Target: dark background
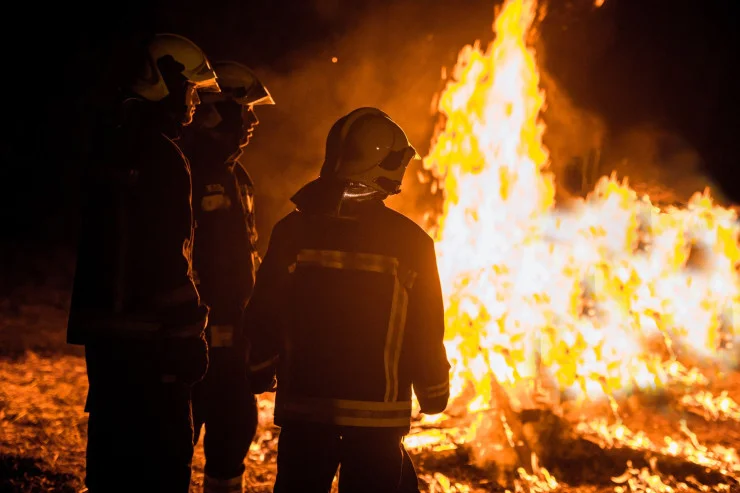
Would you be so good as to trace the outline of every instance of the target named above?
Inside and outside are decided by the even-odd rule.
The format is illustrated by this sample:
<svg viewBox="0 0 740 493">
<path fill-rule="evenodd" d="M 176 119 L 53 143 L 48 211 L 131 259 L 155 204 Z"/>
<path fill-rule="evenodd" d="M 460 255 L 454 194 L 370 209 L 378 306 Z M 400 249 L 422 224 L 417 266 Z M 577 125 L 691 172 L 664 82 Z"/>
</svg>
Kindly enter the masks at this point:
<svg viewBox="0 0 740 493">
<path fill-rule="evenodd" d="M 147 2 L 56 2 L 47 6 L 29 2 L 14 3 L 15 14 L 3 16 L 3 121 L 0 136 L 0 224 L 2 251 L 50 252 L 74 248 L 78 191 L 77 172 L 87 156 L 95 111 L 109 103 L 118 72 L 124 69 L 129 48 L 148 33 L 169 31 L 185 35 L 201 46 L 211 59 L 236 59 L 254 67 L 279 104 L 257 109 L 262 121 L 244 158 L 258 185 L 259 226 L 265 239 L 275 220 L 289 209 L 288 198 L 301 184 L 318 173 L 326 134 L 333 121 L 351 108 L 368 104 L 383 108 L 403 125 L 422 154 L 427 150 L 434 123 L 430 102 L 441 86 L 440 67 L 452 67 L 462 45 L 481 39 L 486 44 L 491 38 L 494 0 L 338 0 L 205 2 L 163 0 Z M 736 186 L 737 140 L 737 18 L 730 0 L 675 1 L 663 0 L 609 0 L 598 10 L 590 1 L 552 0 L 542 30 L 547 70 L 577 105 L 599 116 L 612 137 L 646 123 L 676 136 L 699 157 L 704 170 L 733 198 L 740 199 Z"/>
</svg>

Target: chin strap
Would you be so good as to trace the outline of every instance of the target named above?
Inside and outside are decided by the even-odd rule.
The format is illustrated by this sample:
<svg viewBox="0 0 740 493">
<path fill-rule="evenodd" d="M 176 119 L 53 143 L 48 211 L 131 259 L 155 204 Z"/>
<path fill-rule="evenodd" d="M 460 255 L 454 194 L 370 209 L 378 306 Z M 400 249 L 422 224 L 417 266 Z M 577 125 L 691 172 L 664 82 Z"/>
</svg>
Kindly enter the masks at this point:
<svg viewBox="0 0 740 493">
<path fill-rule="evenodd" d="M 359 201 L 377 198 L 385 198 L 387 195 L 369 187 L 361 183 L 350 182 L 346 187 L 343 193 L 342 200 L 354 200 Z"/>
</svg>

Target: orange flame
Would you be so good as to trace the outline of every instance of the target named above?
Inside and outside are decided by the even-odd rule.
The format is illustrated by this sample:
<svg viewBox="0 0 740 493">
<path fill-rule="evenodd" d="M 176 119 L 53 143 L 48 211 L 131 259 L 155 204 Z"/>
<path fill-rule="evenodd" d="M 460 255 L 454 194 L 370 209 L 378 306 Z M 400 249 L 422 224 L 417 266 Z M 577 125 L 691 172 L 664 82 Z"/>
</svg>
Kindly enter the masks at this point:
<svg viewBox="0 0 740 493">
<path fill-rule="evenodd" d="M 678 344 L 717 360 L 723 355 L 719 346 L 733 338 L 733 315 L 740 307 L 740 281 L 734 267 L 740 262 L 739 227 L 734 211 L 714 205 L 708 191 L 696 194 L 685 209 L 658 209 L 614 176 L 602 178 L 588 198 L 566 208 L 556 206 L 554 177 L 547 170 L 549 157 L 542 138 L 545 128 L 539 117 L 545 106 L 534 50 L 527 45 L 537 14 L 536 0 L 507 0 L 494 22 L 495 39 L 484 52 L 478 44 L 464 47 L 448 84 L 439 99 L 438 109 L 446 120 L 423 164 L 438 178 L 438 188 L 444 195 L 444 209 L 434 232 L 446 306 L 447 348 L 452 364 L 453 399 L 475 412 L 496 407 L 495 385 L 503 386 L 514 410 L 557 405 L 563 391 L 582 400 L 619 396 L 637 388 L 654 388 L 678 380 L 697 383 L 699 377 L 675 361 L 672 349 Z M 663 356 L 650 348 L 662 340 Z"/>
</svg>

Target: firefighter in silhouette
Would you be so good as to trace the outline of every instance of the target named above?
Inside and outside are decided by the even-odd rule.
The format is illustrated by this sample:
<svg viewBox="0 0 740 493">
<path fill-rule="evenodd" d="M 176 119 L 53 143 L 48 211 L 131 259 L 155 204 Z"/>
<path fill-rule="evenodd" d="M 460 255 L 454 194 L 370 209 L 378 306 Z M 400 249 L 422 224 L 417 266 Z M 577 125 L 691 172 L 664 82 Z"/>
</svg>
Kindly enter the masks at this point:
<svg viewBox="0 0 740 493">
<path fill-rule="evenodd" d="M 275 423 L 280 426 L 275 493 L 330 491 L 332 480 L 340 463 L 339 488 L 341 492 L 392 492 L 401 489 L 404 454 L 402 441 L 410 426 L 412 385 L 424 414 L 443 412 L 449 399 L 449 365 L 443 343 L 444 327 L 442 295 L 432 239 L 412 221 L 384 206 L 383 199 L 399 192 L 406 167 L 416 153 L 401 128 L 383 112 L 374 108 L 360 108 L 337 120 L 328 135 L 325 160 L 319 178 L 303 187 L 291 198 L 297 209 L 281 220 L 274 228 L 245 318 L 252 343 L 250 365 L 255 391 L 270 390 L 277 369 Z"/>
<path fill-rule="evenodd" d="M 209 308 L 201 302 L 192 278 L 191 249 L 193 232 L 190 166 L 175 142 L 184 126 L 190 123 L 199 100 L 198 92 L 219 92 L 216 75 L 203 51 L 188 39 L 172 34 L 155 34 L 142 52 L 142 67 L 133 80 L 122 84 L 122 100 L 118 121 L 97 145 L 97 156 L 85 174 L 81 232 L 68 328 L 68 342 L 85 346 L 89 388 L 85 410 L 89 413 L 86 482 L 90 492 L 188 492 L 192 452 L 191 386 L 205 374 L 209 360 L 204 332 Z M 132 465 L 141 473 L 129 474 Z"/>
<path fill-rule="evenodd" d="M 205 425 L 204 449 L 206 458 L 204 492 L 222 493 L 243 491 L 244 461 L 257 429 L 257 404 L 247 379 L 246 343 L 240 322 L 244 308 L 252 292 L 256 268 L 259 262 L 254 210 L 254 187 L 249 175 L 238 159 L 259 121 L 253 108 L 258 105 L 273 105 L 274 101 L 265 87 L 248 67 L 236 62 L 213 62 L 222 92 L 203 96 L 191 126 L 185 132 L 184 149 L 190 160 L 193 179 L 193 210 L 197 225 L 193 252 L 196 280 L 201 297 L 211 310 L 206 331 L 209 347 L 209 370 L 203 381 L 195 386 L 193 393 L 193 411 L 196 444 L 201 427 Z"/>
</svg>

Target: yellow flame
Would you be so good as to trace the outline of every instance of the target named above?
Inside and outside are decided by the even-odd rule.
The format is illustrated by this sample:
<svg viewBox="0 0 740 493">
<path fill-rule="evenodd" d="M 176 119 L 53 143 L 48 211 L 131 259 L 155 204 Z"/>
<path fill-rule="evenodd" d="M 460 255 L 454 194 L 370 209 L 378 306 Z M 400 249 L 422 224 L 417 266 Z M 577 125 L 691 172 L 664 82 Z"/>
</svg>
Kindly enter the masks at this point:
<svg viewBox="0 0 740 493">
<path fill-rule="evenodd" d="M 565 208 L 555 205 L 555 181 L 547 169 L 549 157 L 542 138 L 545 128 L 539 117 L 546 107 L 534 51 L 527 43 L 537 12 L 536 0 L 507 0 L 494 22 L 495 39 L 484 52 L 478 44 L 464 47 L 437 107 L 446 120 L 423 164 L 438 178 L 438 188 L 444 195 L 444 209 L 434 232 L 446 306 L 447 348 L 452 364 L 452 394 L 472 412 L 496 407 L 494 387 L 501 384 L 514 410 L 556 404 L 564 391 L 581 400 L 615 396 L 637 388 L 654 388 L 675 380 L 698 382 L 700 376 L 670 360 L 675 345 L 691 348 L 706 357 L 719 358 L 721 344 L 731 340 L 740 303 L 740 285 L 735 267 L 740 259 L 739 228 L 735 212 L 715 205 L 708 191 L 694 195 L 686 208 L 660 210 L 614 175 L 602 178 L 587 198 Z M 664 354 L 654 351 L 657 340 Z"/>
</svg>

